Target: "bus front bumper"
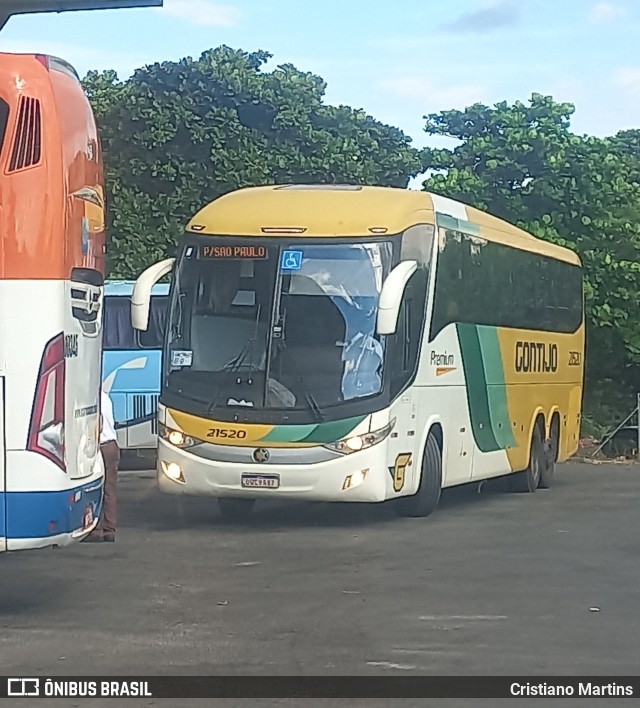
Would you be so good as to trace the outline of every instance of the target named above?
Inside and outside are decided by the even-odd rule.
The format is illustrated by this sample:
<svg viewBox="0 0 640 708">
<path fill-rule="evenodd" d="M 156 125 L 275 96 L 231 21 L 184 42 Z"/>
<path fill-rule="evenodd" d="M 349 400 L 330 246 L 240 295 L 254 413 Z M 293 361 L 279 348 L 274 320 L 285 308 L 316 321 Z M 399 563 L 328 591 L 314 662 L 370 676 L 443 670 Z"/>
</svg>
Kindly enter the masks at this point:
<svg viewBox="0 0 640 708">
<path fill-rule="evenodd" d="M 177 448 L 159 438 L 157 470 L 159 488 L 162 493 L 192 495 L 205 495 L 217 497 L 290 499 L 335 502 L 381 502 L 387 500 L 390 474 L 386 466 L 386 445 L 384 441 L 367 449 L 330 460 L 306 465 L 292 464 L 244 464 L 215 461 L 197 456 L 187 450 Z"/>
</svg>

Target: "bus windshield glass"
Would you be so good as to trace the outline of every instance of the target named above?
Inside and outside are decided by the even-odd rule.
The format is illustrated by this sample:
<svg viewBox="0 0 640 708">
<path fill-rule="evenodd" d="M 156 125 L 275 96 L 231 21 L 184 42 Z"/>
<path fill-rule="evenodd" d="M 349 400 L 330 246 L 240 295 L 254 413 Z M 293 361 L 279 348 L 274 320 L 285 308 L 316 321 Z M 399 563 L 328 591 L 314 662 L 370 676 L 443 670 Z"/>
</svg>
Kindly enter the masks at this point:
<svg viewBox="0 0 640 708">
<path fill-rule="evenodd" d="M 106 351 L 117 350 L 160 349 L 162 344 L 168 297 L 152 295 L 148 330 L 136 334 L 131 322 L 131 297 L 116 295 L 106 295 L 104 301 L 103 349 Z"/>
<path fill-rule="evenodd" d="M 217 408 L 242 407 L 277 409 L 311 409 L 318 416 L 323 408 L 381 393 L 385 344 L 375 335 L 377 306 L 380 291 L 392 261 L 391 242 L 307 243 L 278 246 L 208 238 L 184 249 L 175 277 L 165 359 L 166 386 L 169 391 L 207 404 L 210 414 Z"/>
</svg>

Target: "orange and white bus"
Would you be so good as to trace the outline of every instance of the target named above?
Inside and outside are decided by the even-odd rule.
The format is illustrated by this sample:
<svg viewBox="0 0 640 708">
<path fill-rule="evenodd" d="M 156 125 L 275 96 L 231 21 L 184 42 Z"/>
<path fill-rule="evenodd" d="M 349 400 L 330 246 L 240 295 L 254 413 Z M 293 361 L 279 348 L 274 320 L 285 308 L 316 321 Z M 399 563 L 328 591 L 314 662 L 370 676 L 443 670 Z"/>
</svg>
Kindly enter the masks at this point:
<svg viewBox="0 0 640 708">
<path fill-rule="evenodd" d="M 0 64 L 0 552 L 69 544 L 84 537 L 95 527 L 101 508 L 104 468 L 99 443 L 105 219 L 102 155 L 94 116 L 75 69 L 62 60 L 44 55 L 1 53 Z M 0 0 L 0 30 L 13 14 L 162 6 L 163 0 Z"/>
<path fill-rule="evenodd" d="M 64 61 L 44 55 L 4 54 L 0 55 L 0 445 L 0 550 L 9 551 L 68 544 L 92 531 L 100 511 L 104 470 L 99 448 L 99 398 L 101 375 L 101 336 L 104 266 L 104 193 L 102 160 L 95 120 L 75 70 Z"/>
</svg>

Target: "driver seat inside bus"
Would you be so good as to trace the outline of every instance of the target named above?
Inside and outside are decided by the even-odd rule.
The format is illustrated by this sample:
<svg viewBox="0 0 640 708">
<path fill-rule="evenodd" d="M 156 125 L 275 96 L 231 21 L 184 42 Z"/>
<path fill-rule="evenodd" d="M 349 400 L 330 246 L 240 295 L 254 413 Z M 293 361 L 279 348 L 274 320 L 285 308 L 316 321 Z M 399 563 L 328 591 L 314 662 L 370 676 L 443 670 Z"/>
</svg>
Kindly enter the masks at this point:
<svg viewBox="0 0 640 708">
<path fill-rule="evenodd" d="M 310 284 L 305 287 L 307 294 L 313 288 L 318 294 L 291 295 L 286 293 L 282 297 L 282 310 L 285 314 L 284 337 L 286 344 L 286 351 L 280 353 L 275 363 L 275 372 L 282 373 L 280 379 L 285 386 L 296 392 L 299 401 L 305 399 L 298 379 L 303 378 L 303 387 L 315 397 L 319 404 L 324 403 L 331 404 L 342 400 L 342 391 L 341 387 L 344 363 L 342 359 L 342 347 L 336 343 L 344 341 L 346 330 L 345 321 L 337 307 L 315 282 L 309 278 Z"/>
</svg>

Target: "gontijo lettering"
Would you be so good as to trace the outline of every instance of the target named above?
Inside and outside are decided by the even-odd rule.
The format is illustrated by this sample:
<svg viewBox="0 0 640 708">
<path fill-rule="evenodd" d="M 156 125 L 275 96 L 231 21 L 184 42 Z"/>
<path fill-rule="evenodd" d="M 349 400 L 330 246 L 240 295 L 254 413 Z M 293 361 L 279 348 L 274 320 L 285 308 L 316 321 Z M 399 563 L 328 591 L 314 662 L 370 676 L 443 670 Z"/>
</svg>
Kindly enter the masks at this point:
<svg viewBox="0 0 640 708">
<path fill-rule="evenodd" d="M 531 341 L 517 341 L 515 348 L 515 369 L 517 372 L 530 373 L 547 373 L 557 371 L 558 363 L 558 348 L 556 344 Z"/>
<path fill-rule="evenodd" d="M 250 246 L 242 246 L 238 245 L 230 246 L 215 246 L 203 246 L 200 250 L 200 254 L 202 258 L 237 259 L 267 259 L 268 255 L 267 248 L 263 246 L 254 245 Z"/>
</svg>

